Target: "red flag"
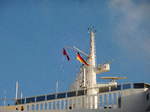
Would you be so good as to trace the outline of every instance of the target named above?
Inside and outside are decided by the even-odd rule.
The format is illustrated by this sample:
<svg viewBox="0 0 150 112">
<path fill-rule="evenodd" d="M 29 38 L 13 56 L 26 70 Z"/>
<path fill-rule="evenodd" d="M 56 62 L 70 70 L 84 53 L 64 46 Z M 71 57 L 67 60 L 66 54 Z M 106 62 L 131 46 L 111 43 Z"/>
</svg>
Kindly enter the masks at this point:
<svg viewBox="0 0 150 112">
<path fill-rule="evenodd" d="M 70 60 L 70 58 L 68 54 L 64 48 L 63 49 L 63 55 L 66 56 L 68 61 Z"/>
<path fill-rule="evenodd" d="M 82 63 L 88 66 L 90 65 L 80 56 L 79 52 L 78 51 L 76 59 L 80 61 Z"/>
</svg>

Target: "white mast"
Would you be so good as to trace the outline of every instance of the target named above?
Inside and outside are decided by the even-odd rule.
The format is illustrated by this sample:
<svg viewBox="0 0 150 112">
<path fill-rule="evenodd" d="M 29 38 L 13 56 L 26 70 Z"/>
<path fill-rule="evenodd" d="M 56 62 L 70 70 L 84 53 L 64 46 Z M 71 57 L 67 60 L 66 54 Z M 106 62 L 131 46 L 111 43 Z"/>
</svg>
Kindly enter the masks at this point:
<svg viewBox="0 0 150 112">
<path fill-rule="evenodd" d="M 94 32 L 92 28 L 90 31 L 90 52 L 88 60 L 89 66 L 88 65 L 86 70 L 87 80 L 87 84 L 88 82 L 87 86 L 87 90 L 88 88 L 87 94 L 90 94 L 88 95 L 92 94 L 96 94 L 97 92 L 95 88 L 96 84 L 97 84 L 96 81 L 96 74 L 95 70 L 96 64 L 96 58 L 95 53 L 96 55 L 95 48 L 95 30 Z"/>
<path fill-rule="evenodd" d="M 96 87 L 97 85 L 96 78 L 96 74 L 95 70 L 96 66 L 96 58 L 95 43 L 95 32 L 92 27 L 90 30 L 90 52 L 88 60 L 87 60 L 89 64 L 89 66 L 86 66 L 86 76 L 87 82 L 86 80 L 87 84 L 87 95 L 96 95 L 92 98 L 91 96 L 90 99 L 90 103 L 91 101 L 90 108 L 93 109 L 93 108 L 96 109 L 98 108 L 98 104 L 97 103 L 98 97 L 96 96 L 97 92 L 98 92 Z"/>
<path fill-rule="evenodd" d="M 16 81 L 16 101 L 18 99 L 18 95 L 19 87 L 19 83 L 20 82 Z"/>
<path fill-rule="evenodd" d="M 56 84 L 56 90 L 55 88 L 56 92 L 57 93 L 58 93 L 59 83 L 57 79 Z"/>
<path fill-rule="evenodd" d="M 4 103 L 3 101 L 4 105 L 5 107 L 6 105 L 6 98 L 7 100 L 6 95 L 7 91 L 5 89 L 4 92 Z"/>
</svg>

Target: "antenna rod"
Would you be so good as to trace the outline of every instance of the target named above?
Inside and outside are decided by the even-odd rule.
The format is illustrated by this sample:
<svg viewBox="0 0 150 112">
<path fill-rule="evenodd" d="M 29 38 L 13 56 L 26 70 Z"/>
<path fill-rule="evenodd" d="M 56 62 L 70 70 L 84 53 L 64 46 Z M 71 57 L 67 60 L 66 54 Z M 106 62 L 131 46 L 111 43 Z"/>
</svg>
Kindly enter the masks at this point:
<svg viewBox="0 0 150 112">
<path fill-rule="evenodd" d="M 73 48 L 85 56 L 88 57 L 88 55 L 84 52 L 78 48 L 74 46 L 73 47 Z"/>
<path fill-rule="evenodd" d="M 23 92 L 21 90 L 21 100 L 23 97 Z"/>
<path fill-rule="evenodd" d="M 6 95 L 4 98 L 4 106 L 6 106 Z"/>
<path fill-rule="evenodd" d="M 59 88 L 58 79 L 56 82 L 56 93 L 58 93 L 58 86 Z"/>
<path fill-rule="evenodd" d="M 19 85 L 18 79 L 16 82 L 16 101 L 18 99 L 18 95 Z"/>
<path fill-rule="evenodd" d="M 76 52 L 78 52 L 87 57 L 89 56 L 89 55 L 85 53 L 85 52 L 74 46 L 72 47 L 67 46 L 67 47 L 64 48 L 70 49 Z"/>
<path fill-rule="evenodd" d="M 4 103 L 3 101 L 5 107 L 6 105 L 6 101 L 7 97 L 6 99 L 6 93 L 7 93 L 5 89 L 4 91 Z"/>
</svg>

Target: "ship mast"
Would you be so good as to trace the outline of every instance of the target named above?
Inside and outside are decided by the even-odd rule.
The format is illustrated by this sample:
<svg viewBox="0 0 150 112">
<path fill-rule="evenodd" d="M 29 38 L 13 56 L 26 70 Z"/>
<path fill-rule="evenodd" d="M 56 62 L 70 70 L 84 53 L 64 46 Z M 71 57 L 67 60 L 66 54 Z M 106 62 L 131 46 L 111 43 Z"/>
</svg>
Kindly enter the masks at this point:
<svg viewBox="0 0 150 112">
<path fill-rule="evenodd" d="M 90 63 L 94 68 L 96 65 L 96 57 L 95 44 L 95 31 L 91 29 L 90 34 L 90 57 L 91 61 L 90 59 Z"/>
<path fill-rule="evenodd" d="M 92 29 L 91 28 L 89 34 L 90 32 L 90 52 L 88 60 L 87 60 L 89 64 L 90 65 L 86 67 L 86 71 L 87 83 L 87 94 L 91 95 L 92 94 L 97 94 L 97 92 L 95 88 L 96 84 L 97 84 L 96 81 L 96 74 L 95 70 L 96 64 L 96 59 L 95 44 L 95 31 Z"/>
<path fill-rule="evenodd" d="M 92 98 L 90 98 L 90 102 L 92 102 L 90 106 L 90 108 L 98 109 L 97 108 L 97 98 L 98 100 L 97 96 L 96 96 L 98 92 L 96 86 L 97 86 L 96 77 L 96 70 L 95 72 L 96 64 L 96 56 L 95 41 L 95 30 L 92 28 L 89 29 L 90 37 L 90 51 L 89 56 L 87 61 L 89 64 L 90 65 L 85 67 L 86 71 L 86 75 L 87 89 L 87 95 L 94 95 L 94 102 Z"/>
</svg>

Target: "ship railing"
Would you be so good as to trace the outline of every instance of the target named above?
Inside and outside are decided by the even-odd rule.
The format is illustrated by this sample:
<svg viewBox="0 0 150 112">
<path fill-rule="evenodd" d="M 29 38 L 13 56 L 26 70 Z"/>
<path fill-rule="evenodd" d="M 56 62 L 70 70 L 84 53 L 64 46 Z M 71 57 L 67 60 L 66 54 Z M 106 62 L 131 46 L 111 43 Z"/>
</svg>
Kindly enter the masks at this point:
<svg viewBox="0 0 150 112">
<path fill-rule="evenodd" d="M 22 98 L 16 100 L 15 105 L 25 104 L 39 102 L 44 101 L 55 100 L 65 98 L 69 98 L 78 96 L 82 96 L 87 94 L 87 90 L 85 88 L 84 90 L 72 91 L 64 92 L 60 93 L 56 93 L 44 95 L 30 97 Z M 150 85 L 149 84 L 141 83 L 125 83 L 123 84 L 118 84 L 117 86 L 111 87 L 102 87 L 98 88 L 98 93 L 110 92 L 115 91 L 119 91 L 129 89 L 135 89 L 146 88 L 150 88 Z"/>
<path fill-rule="evenodd" d="M 16 100 L 15 105 L 25 104 L 30 103 L 40 102 L 43 101 L 54 100 L 58 99 L 67 98 L 78 96 L 82 96 L 86 94 L 88 92 L 85 90 L 80 90 L 76 91 L 71 91 L 59 93 L 56 93 L 44 95 L 37 96 L 29 97 L 18 99 Z"/>
<path fill-rule="evenodd" d="M 101 87 L 99 89 L 99 93 L 107 92 L 118 91 L 129 89 L 136 89 L 149 88 L 150 90 L 150 85 L 145 83 L 125 83 L 121 84 L 118 84 L 115 86 Z"/>
</svg>

